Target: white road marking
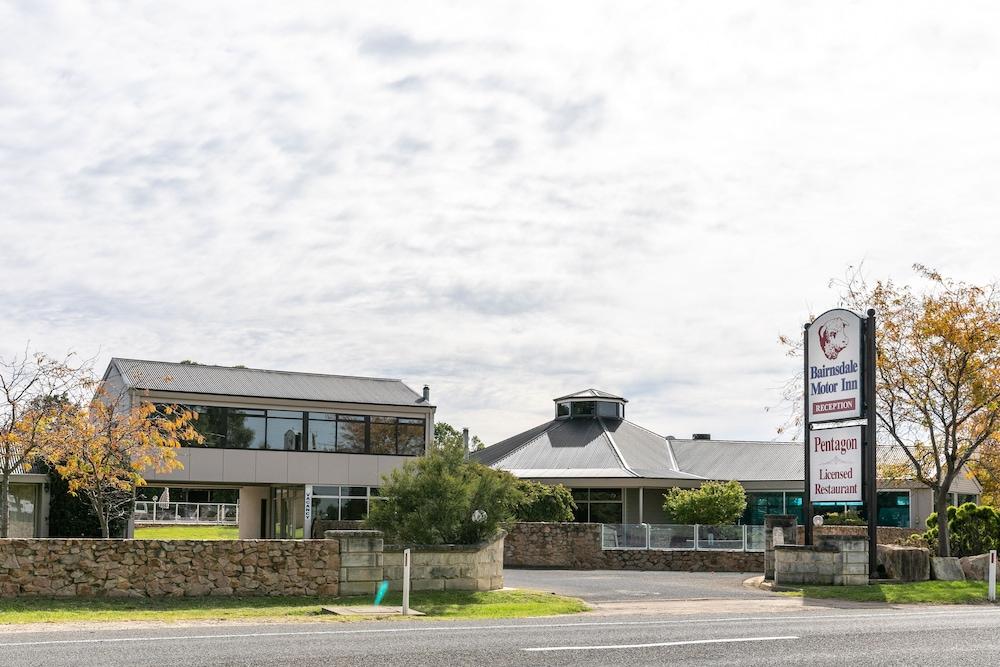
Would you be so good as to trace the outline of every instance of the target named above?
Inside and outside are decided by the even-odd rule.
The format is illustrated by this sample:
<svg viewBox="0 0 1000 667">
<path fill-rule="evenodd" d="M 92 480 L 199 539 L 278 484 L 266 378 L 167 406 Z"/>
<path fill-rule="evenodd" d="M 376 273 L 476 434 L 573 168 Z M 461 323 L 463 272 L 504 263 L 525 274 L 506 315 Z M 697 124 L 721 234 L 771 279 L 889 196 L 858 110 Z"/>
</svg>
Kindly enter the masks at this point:
<svg viewBox="0 0 1000 667">
<path fill-rule="evenodd" d="M 781 623 L 835 619 L 844 620 L 871 618 L 880 619 L 931 616 L 978 615 L 1000 615 L 1000 610 L 983 607 L 978 609 L 910 612 L 897 612 L 887 611 L 865 614 L 810 614 L 798 616 L 778 615 L 751 617 L 730 616 L 726 617 L 644 621 L 594 621 L 543 623 L 520 623 L 462 626 L 426 626 L 427 621 L 418 621 L 407 627 L 394 627 L 340 630 L 316 630 L 190 635 L 142 636 L 12 642 L 0 643 L 0 648 L 4 647 L 141 642 L 234 639 L 278 637 L 382 634 L 426 632 L 462 632 L 492 630 L 510 631 L 522 629 L 535 629 L 589 627 L 653 626 L 690 625 L 744 621 L 776 622 Z"/>
<path fill-rule="evenodd" d="M 788 640 L 800 639 L 796 636 L 775 636 L 773 637 L 732 638 L 693 640 L 650 643 L 606 645 L 580 646 L 540 647 L 523 648 L 522 651 L 537 652 L 566 651 L 601 650 L 659 647 L 670 647 L 690 645 L 749 642 Z"/>
</svg>

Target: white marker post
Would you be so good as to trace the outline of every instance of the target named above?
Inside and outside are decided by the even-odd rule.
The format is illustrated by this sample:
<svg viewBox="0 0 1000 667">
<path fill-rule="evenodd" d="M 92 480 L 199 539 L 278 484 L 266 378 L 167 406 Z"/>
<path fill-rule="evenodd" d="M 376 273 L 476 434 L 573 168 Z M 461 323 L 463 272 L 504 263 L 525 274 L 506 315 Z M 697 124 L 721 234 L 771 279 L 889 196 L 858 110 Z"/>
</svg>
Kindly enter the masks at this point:
<svg viewBox="0 0 1000 667">
<path fill-rule="evenodd" d="M 409 548 L 403 550 L 403 570 L 402 593 L 402 607 L 401 611 L 402 615 L 409 615 L 410 572 L 411 558 L 411 552 Z"/>
<path fill-rule="evenodd" d="M 992 602 L 996 602 L 996 589 L 997 567 L 997 551 L 992 549 L 989 553 L 988 588 L 988 600 Z"/>
</svg>

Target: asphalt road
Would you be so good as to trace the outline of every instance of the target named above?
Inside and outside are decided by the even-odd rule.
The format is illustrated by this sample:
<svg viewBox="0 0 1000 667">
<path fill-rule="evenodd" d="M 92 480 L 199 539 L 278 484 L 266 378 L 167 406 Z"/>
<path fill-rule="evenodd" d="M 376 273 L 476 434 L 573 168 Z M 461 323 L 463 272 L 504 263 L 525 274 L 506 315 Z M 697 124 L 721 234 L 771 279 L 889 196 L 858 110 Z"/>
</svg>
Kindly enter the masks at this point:
<svg viewBox="0 0 1000 667">
<path fill-rule="evenodd" d="M 504 569 L 505 586 L 541 590 L 580 598 L 593 603 L 628 601 L 654 601 L 704 599 L 742 599 L 768 597 L 769 593 L 743 586 L 743 581 L 761 573 L 723 573 L 614 571 L 600 570 L 588 571 L 517 569 Z"/>
<path fill-rule="evenodd" d="M 0 665 L 93 666 L 250 665 L 439 665 L 660 665 L 668 662 L 721 665 L 912 665 L 917 664 L 976 665 L 996 664 L 1000 658 L 1000 607 L 979 606 L 944 608 L 804 610 L 795 614 L 765 614 L 754 616 L 700 616 L 687 618 L 646 616 L 585 616 L 507 621 L 464 622 L 392 621 L 357 623 L 264 624 L 43 632 L 0 632 Z"/>
</svg>

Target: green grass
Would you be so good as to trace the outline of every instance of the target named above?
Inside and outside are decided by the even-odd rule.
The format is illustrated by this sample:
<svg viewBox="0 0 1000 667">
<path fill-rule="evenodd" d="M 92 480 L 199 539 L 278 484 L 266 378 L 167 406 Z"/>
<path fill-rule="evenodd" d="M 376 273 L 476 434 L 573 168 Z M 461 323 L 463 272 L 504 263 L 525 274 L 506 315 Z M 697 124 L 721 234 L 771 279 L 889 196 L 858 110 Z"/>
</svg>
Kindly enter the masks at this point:
<svg viewBox="0 0 1000 667">
<path fill-rule="evenodd" d="M 81 599 L 21 598 L 0 600 L 0 625 L 46 622 L 87 622 L 221 620 L 268 618 L 307 620 L 311 618 L 333 621 L 350 620 L 344 617 L 320 613 L 320 606 L 334 604 L 353 605 L 373 603 L 371 597 L 325 598 L 300 597 L 219 598 Z M 411 594 L 411 607 L 427 614 L 426 618 L 511 618 L 578 613 L 588 609 L 581 600 L 532 591 L 511 590 L 484 592 L 415 592 Z M 383 604 L 397 606 L 401 604 L 400 594 L 389 594 Z"/>
<path fill-rule="evenodd" d="M 201 525 L 175 525 L 171 526 L 161 526 L 135 527 L 135 539 L 182 540 L 234 540 L 239 538 L 239 528 L 235 526 Z"/>
<path fill-rule="evenodd" d="M 894 584 L 874 584 L 866 586 L 804 586 L 799 590 L 784 592 L 785 595 L 827 599 L 841 599 L 862 602 L 951 604 L 985 603 L 987 594 L 987 584 L 983 582 L 959 581 L 925 581 Z"/>
</svg>

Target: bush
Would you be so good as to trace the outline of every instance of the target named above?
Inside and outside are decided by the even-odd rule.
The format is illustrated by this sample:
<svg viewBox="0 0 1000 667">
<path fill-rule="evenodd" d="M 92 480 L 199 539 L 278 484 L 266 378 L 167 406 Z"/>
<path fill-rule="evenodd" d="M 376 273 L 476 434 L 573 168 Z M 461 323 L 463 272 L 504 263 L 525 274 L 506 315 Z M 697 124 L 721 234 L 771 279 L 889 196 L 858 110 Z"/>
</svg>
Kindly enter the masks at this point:
<svg viewBox="0 0 1000 667">
<path fill-rule="evenodd" d="M 745 490 L 736 480 L 728 482 L 707 482 L 697 489 L 685 489 L 673 488 L 665 497 L 663 508 L 669 522 L 677 524 L 707 524 L 711 525 L 732 524 L 744 513 L 747 504 Z"/>
<path fill-rule="evenodd" d="M 366 525 L 384 532 L 388 540 L 409 543 L 433 545 L 442 544 L 475 544 L 488 538 L 513 521 L 515 510 L 523 500 L 517 478 L 508 473 L 466 460 L 463 447 L 447 446 L 434 449 L 424 456 L 408 462 L 384 478 L 381 490 L 382 499 L 373 503 L 366 521 Z"/>
<path fill-rule="evenodd" d="M 517 521 L 532 522 L 566 522 L 573 521 L 576 504 L 569 489 L 561 484 L 552 486 L 525 480 L 519 480 L 517 484 L 519 490 L 523 495 L 523 499 L 514 512 Z"/>
<path fill-rule="evenodd" d="M 985 505 L 979 506 L 970 502 L 957 507 L 950 506 L 947 510 L 950 552 L 952 556 L 962 557 L 982 554 L 994 549 L 1000 549 L 1000 511 Z M 924 539 L 929 543 L 938 544 L 937 512 L 927 517 L 926 524 L 929 529 L 924 534 Z"/>
<path fill-rule="evenodd" d="M 831 513 L 825 516 L 824 521 L 824 525 L 837 526 L 864 526 L 868 524 L 860 515 L 856 510 L 848 510 L 842 513 Z"/>
<path fill-rule="evenodd" d="M 50 500 L 49 507 L 49 538 L 102 538 L 100 522 L 88 501 L 82 496 L 69 494 L 68 483 L 57 473 L 46 465 L 46 471 L 49 477 Z M 111 536 L 120 537 L 125 534 L 125 520 L 118 520 L 111 523 Z"/>
</svg>

